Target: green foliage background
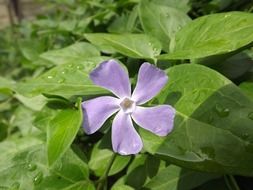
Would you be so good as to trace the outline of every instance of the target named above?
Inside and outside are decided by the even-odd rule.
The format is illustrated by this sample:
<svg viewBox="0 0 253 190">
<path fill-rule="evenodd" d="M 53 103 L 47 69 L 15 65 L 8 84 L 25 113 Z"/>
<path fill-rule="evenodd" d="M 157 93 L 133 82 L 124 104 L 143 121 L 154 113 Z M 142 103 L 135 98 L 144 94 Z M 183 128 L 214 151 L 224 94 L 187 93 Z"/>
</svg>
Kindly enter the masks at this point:
<svg viewBox="0 0 253 190">
<path fill-rule="evenodd" d="M 83 120 L 80 102 L 109 92 L 93 84 L 88 73 L 103 61 L 114 58 L 127 68 L 133 84 L 135 84 L 139 67 L 145 60 L 166 71 L 170 80 L 167 86 L 147 105 L 170 104 L 177 109 L 173 132 L 166 137 L 158 137 L 138 127 L 144 144 L 143 152 L 134 156 L 123 156 L 117 155 L 103 185 L 103 189 L 123 190 L 140 189 L 168 190 L 248 190 L 252 188 L 253 164 L 253 27 L 253 2 L 246 0 L 180 0 L 61 0 L 41 1 L 46 9 L 44 14 L 31 21 L 24 20 L 18 25 L 8 27 L 0 31 L 0 190 L 59 190 L 98 189 L 113 155 L 111 147 L 110 132 L 111 120 L 107 121 L 99 132 L 89 136 L 84 133 L 81 126 Z"/>
</svg>

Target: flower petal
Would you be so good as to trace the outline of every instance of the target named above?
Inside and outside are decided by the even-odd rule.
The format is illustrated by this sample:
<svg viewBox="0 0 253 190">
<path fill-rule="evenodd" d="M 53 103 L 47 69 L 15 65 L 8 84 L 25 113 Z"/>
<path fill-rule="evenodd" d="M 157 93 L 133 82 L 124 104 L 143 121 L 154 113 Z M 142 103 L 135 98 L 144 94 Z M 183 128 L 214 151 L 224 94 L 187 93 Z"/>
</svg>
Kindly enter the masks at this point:
<svg viewBox="0 0 253 190">
<path fill-rule="evenodd" d="M 164 71 L 163 71 L 148 63 L 143 63 L 141 66 L 139 71 L 137 84 L 132 96 L 132 99 L 135 100 L 138 105 L 142 104 L 153 98 L 156 95 L 156 93 L 157 95 L 167 82 L 168 80 L 168 78 Z"/>
<path fill-rule="evenodd" d="M 116 95 L 121 98 L 126 97 L 130 97 L 131 93 L 131 86 L 130 84 L 128 75 L 126 71 L 121 67 L 119 63 L 118 63 L 114 60 L 110 60 L 102 63 L 90 73 L 90 77 L 93 82 L 97 85 L 107 89 L 114 93 Z"/>
<path fill-rule="evenodd" d="M 147 108 L 146 108 L 138 106 L 136 108 L 132 115 L 133 120 L 141 127 L 150 131 L 160 136 L 165 136 L 170 132 L 172 131 L 173 127 L 174 120 L 175 114 L 175 109 L 172 107 L 168 105 L 163 105 L 159 106 Z"/>
<path fill-rule="evenodd" d="M 113 121 L 112 128 L 112 144 L 114 152 L 117 152 L 122 155 L 136 154 L 141 151 L 141 150 L 143 146 L 142 141 L 140 137 L 133 126 L 131 118 L 129 114 L 126 114 L 122 111 L 120 111 L 115 117 Z"/>
<path fill-rule="evenodd" d="M 107 96 L 103 96 L 97 98 L 82 102 L 83 113 L 84 119 L 83 125 L 84 129 L 87 134 L 91 134 L 97 131 L 109 117 L 117 111 L 119 110 L 119 99 L 113 97 Z"/>
</svg>

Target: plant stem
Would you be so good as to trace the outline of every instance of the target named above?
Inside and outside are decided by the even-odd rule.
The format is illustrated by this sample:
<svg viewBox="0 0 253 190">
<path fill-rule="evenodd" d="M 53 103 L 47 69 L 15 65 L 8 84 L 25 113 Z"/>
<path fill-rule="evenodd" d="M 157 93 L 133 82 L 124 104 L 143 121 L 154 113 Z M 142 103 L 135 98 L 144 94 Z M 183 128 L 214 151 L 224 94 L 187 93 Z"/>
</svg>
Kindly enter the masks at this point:
<svg viewBox="0 0 253 190">
<path fill-rule="evenodd" d="M 236 181 L 232 175 L 225 175 L 224 177 L 226 184 L 229 189 L 230 190 L 240 190 L 240 189 Z"/>
<path fill-rule="evenodd" d="M 106 185 L 107 178 L 111 168 L 117 155 L 118 154 L 114 153 L 113 154 L 108 164 L 104 174 L 102 175 L 98 181 L 98 183 L 97 190 L 102 190 L 105 188 L 103 187 L 105 183 Z"/>
</svg>

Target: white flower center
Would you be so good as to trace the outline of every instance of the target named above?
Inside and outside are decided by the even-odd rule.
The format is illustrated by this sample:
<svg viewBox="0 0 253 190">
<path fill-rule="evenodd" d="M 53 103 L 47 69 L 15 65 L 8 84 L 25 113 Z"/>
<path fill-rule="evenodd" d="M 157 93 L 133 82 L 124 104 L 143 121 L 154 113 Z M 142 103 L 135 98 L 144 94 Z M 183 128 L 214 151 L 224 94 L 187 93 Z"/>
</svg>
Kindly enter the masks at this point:
<svg viewBox="0 0 253 190">
<path fill-rule="evenodd" d="M 129 98 L 125 98 L 121 101 L 120 105 L 121 109 L 127 114 L 130 114 L 134 112 L 132 111 L 134 111 L 136 107 L 136 103 L 130 99 Z"/>
</svg>

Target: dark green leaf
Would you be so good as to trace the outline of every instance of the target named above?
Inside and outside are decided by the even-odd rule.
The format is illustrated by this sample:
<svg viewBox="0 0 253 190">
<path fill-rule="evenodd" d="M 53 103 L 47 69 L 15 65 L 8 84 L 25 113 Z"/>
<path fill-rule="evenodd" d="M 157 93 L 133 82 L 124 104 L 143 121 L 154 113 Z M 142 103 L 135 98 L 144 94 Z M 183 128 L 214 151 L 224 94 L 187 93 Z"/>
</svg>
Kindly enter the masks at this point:
<svg viewBox="0 0 253 190">
<path fill-rule="evenodd" d="M 108 165 L 113 154 L 113 152 L 109 149 L 101 148 L 100 149 L 99 144 L 98 144 L 93 148 L 90 160 L 88 164 L 90 169 L 98 176 L 99 176 L 103 175 Z M 109 172 L 109 176 L 117 173 L 124 169 L 126 165 L 127 165 L 131 158 L 130 156 L 123 156 L 117 155 L 115 160 Z"/>
<path fill-rule="evenodd" d="M 170 165 L 161 171 L 144 186 L 151 190 L 153 189 L 156 190 L 190 190 L 210 180 L 218 177 L 218 175 L 187 170 L 174 165 Z"/>
<path fill-rule="evenodd" d="M 168 84 L 156 99 L 161 104 L 167 103 L 173 104 L 177 111 L 177 115 L 174 122 L 175 127 L 172 133 L 168 135 L 163 144 L 156 150 L 156 154 L 167 160 L 185 167 L 206 171 L 213 172 L 231 173 L 245 175 L 253 175 L 252 171 L 253 167 L 252 161 L 253 157 L 253 117 L 251 117 L 253 110 L 253 103 L 230 81 L 218 73 L 203 66 L 191 64 L 178 66 L 173 67 L 167 71 L 171 81 Z M 144 139 L 147 137 L 142 135 Z"/>
<path fill-rule="evenodd" d="M 248 98 L 250 98 L 253 102 L 253 82 L 244 82 L 239 85 L 239 86 L 241 90 L 245 93 L 246 96 L 247 94 Z"/>
</svg>

